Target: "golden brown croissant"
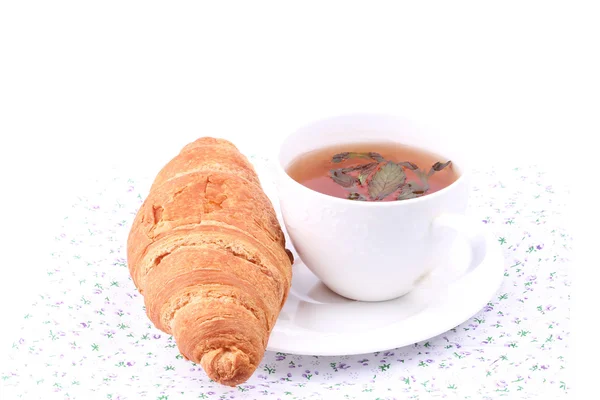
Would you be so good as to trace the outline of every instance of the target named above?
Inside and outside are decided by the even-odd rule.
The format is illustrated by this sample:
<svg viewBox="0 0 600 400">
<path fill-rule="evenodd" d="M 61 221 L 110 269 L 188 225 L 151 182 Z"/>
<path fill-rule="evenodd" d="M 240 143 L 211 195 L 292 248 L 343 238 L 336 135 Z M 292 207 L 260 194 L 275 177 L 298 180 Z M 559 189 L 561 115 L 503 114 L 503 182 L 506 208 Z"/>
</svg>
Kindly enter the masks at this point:
<svg viewBox="0 0 600 400">
<path fill-rule="evenodd" d="M 201 365 L 210 378 L 220 383 L 232 386 L 246 381 L 256 369 L 263 356 L 270 333 L 288 294 L 291 282 L 291 254 L 285 248 L 285 240 L 271 203 L 262 190 L 257 176 L 252 166 L 233 144 L 222 139 L 202 138 L 189 144 L 159 172 L 146 199 L 137 214 L 128 238 L 128 261 L 130 273 L 136 286 L 144 296 L 147 315 L 157 328 L 173 335 L 183 356 Z"/>
</svg>

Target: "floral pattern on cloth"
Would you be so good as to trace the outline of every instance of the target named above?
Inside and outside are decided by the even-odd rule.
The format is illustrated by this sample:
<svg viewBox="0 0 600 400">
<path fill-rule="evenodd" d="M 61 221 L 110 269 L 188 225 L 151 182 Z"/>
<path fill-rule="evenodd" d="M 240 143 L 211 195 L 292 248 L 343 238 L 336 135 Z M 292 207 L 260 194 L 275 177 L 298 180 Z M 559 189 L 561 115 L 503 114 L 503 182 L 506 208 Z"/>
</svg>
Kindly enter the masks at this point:
<svg viewBox="0 0 600 400">
<path fill-rule="evenodd" d="M 448 332 L 410 346 L 367 354 L 347 356 L 305 356 L 267 352 L 258 369 L 248 382 L 233 388 L 222 386 L 210 380 L 198 365 L 182 358 L 172 337 L 156 329 L 145 316 L 142 298 L 130 279 L 126 263 L 126 240 L 131 222 L 151 183 L 150 179 L 109 179 L 98 182 L 96 192 L 78 198 L 57 235 L 55 251 L 50 255 L 47 270 L 47 288 L 22 317 L 20 333 L 12 343 L 0 343 L 9 349 L 8 369 L 0 372 L 2 399 L 109 399 L 113 400 L 150 399 L 155 400 L 199 399 L 402 399 L 454 398 L 471 399 L 561 398 L 570 392 L 570 384 L 566 371 L 568 359 L 570 290 L 569 261 L 572 239 L 561 222 L 566 192 L 553 188 L 545 174 L 535 167 L 477 171 L 473 175 L 469 214 L 491 227 L 505 254 L 505 278 L 499 291 L 477 314 Z M 269 167 L 263 158 L 251 157 L 259 171 Z"/>
</svg>

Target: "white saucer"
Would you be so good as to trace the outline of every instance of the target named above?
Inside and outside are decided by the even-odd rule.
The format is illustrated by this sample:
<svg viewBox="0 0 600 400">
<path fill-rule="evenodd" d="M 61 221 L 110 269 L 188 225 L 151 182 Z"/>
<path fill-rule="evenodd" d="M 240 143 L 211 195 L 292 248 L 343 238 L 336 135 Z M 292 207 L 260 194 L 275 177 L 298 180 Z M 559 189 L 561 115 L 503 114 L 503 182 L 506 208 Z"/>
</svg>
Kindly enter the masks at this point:
<svg viewBox="0 0 600 400">
<path fill-rule="evenodd" d="M 294 263 L 292 287 L 289 297 L 281 312 L 268 344 L 268 350 L 297 354 L 320 355 L 345 355 L 367 353 L 410 345 L 440 334 L 460 324 L 479 311 L 492 298 L 502 281 L 504 272 L 503 257 L 498 244 L 491 235 L 487 235 L 488 252 L 482 263 L 470 273 L 447 285 L 447 272 L 467 268 L 470 260 L 470 250 L 462 240 L 457 240 L 446 265 L 441 266 L 420 283 L 417 288 L 408 294 L 397 299 L 383 302 L 363 302 L 346 299 L 329 290 L 299 259 Z"/>
<path fill-rule="evenodd" d="M 273 351 L 296 354 L 313 355 L 346 355 L 367 353 L 405 346 L 433 337 L 453 328 L 477 313 L 494 295 L 502 282 L 504 271 L 504 259 L 499 245 L 490 233 L 486 234 L 486 255 L 482 262 L 468 274 L 462 275 L 471 263 L 471 250 L 463 239 L 457 238 L 448 257 L 444 261 L 445 265 L 440 265 L 417 285 L 410 293 L 397 299 L 383 302 L 363 302 L 347 299 L 332 292 L 307 268 L 293 248 L 286 231 L 287 246 L 294 253 L 293 278 L 290 293 L 271 334 L 267 349 Z M 284 231 L 285 227 L 282 220 L 275 188 L 269 172 L 257 167 L 264 191 L 272 200 Z"/>
</svg>

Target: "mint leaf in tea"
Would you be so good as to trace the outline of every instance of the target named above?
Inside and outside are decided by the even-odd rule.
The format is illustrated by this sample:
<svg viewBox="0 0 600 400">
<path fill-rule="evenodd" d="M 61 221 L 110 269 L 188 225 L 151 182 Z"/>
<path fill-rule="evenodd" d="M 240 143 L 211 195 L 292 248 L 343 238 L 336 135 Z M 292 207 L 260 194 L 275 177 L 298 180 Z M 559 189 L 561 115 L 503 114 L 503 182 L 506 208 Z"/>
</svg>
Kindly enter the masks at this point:
<svg viewBox="0 0 600 400">
<path fill-rule="evenodd" d="M 369 196 L 371 200 L 382 200 L 402 187 L 406 180 L 406 175 L 402 166 L 391 161 L 384 162 L 372 176 L 371 179 L 367 179 L 367 185 Z"/>
<path fill-rule="evenodd" d="M 453 183 L 458 177 L 452 167 L 451 161 L 441 161 L 441 157 L 419 149 L 395 143 L 362 143 L 334 146 L 310 152 L 299 157 L 291 163 L 287 170 L 289 176 L 304 186 L 321 193 L 332 196 L 355 201 L 392 201 L 412 199 L 436 192 Z"/>
</svg>

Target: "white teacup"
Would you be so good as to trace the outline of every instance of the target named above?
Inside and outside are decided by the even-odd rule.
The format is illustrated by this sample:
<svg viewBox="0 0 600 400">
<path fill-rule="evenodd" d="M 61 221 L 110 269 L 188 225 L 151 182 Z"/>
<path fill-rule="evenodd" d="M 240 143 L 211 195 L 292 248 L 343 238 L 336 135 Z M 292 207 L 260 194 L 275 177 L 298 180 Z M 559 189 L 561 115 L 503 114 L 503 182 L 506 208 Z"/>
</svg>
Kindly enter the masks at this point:
<svg viewBox="0 0 600 400">
<path fill-rule="evenodd" d="M 464 216 L 468 199 L 468 172 L 458 154 L 451 154 L 439 147 L 427 132 L 416 129 L 406 121 L 392 116 L 365 114 L 354 114 L 322 120 L 301 128 L 286 138 L 280 147 L 278 167 L 278 185 L 281 209 L 285 225 L 294 246 L 305 265 L 333 291 L 347 298 L 364 301 L 380 301 L 393 299 L 411 291 L 419 281 L 435 268 L 441 258 L 447 257 L 456 232 L 467 238 L 473 251 L 472 266 L 477 265 L 486 253 L 483 227 Z M 308 152 L 333 145 L 370 142 L 392 141 L 422 149 L 451 160 L 459 178 L 449 186 L 437 192 L 415 199 L 387 202 L 354 201 L 333 197 L 312 190 L 291 179 L 285 170 L 296 158 Z"/>
</svg>

